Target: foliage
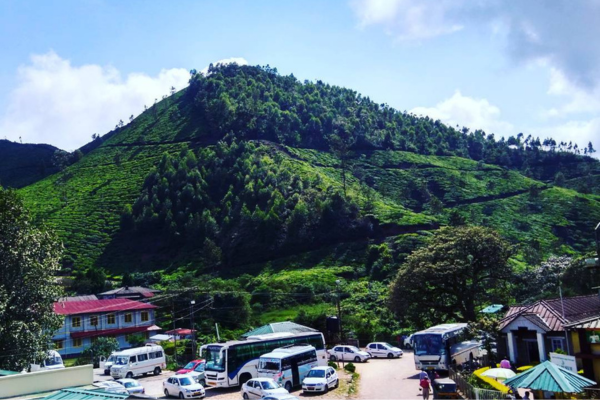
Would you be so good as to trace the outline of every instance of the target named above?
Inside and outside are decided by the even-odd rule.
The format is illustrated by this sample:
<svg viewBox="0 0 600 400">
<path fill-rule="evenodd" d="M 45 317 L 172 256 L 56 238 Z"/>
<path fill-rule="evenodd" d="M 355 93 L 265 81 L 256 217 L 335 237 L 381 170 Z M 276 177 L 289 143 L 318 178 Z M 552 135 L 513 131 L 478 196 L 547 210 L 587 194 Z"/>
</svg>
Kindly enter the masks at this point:
<svg viewBox="0 0 600 400">
<path fill-rule="evenodd" d="M 351 362 L 344 365 L 344 370 L 345 370 L 350 373 L 354 373 L 356 370 L 356 366 Z"/>
<path fill-rule="evenodd" d="M 112 353 L 119 350 L 119 345 L 117 341 L 114 337 L 105 337 L 101 336 L 96 338 L 92 343 L 92 345 L 86 348 L 81 354 L 78 361 L 78 365 L 83 365 L 91 363 L 95 365 L 98 365 L 101 357 L 107 358 Z"/>
<path fill-rule="evenodd" d="M 435 233 L 427 246 L 416 250 L 411 254 L 391 285 L 390 306 L 399 317 L 417 327 L 443 322 L 456 321 L 475 321 L 477 309 L 483 304 L 496 303 L 504 303 L 508 295 L 508 285 L 513 271 L 507 262 L 511 254 L 510 246 L 492 229 L 480 227 L 447 227 Z"/>
<path fill-rule="evenodd" d="M 470 322 L 467 328 L 468 336 L 470 338 L 478 338 L 481 342 L 483 348 L 488 354 L 490 362 L 494 362 L 494 354 L 493 347 L 499 340 L 499 320 L 497 316 L 486 315 L 481 317 L 476 321 Z"/>
<path fill-rule="evenodd" d="M 57 149 L 52 146 L 44 144 L 23 144 L 0 139 L 0 185 L 6 188 L 19 188 L 24 187 L 58 171 L 51 163 L 52 156 Z"/>
<path fill-rule="evenodd" d="M 19 371 L 29 364 L 44 359 L 52 336 L 61 324 L 61 319 L 53 310 L 53 302 L 62 295 L 61 287 L 54 282 L 54 275 L 59 271 L 62 248 L 54 235 L 41 227 L 34 227 L 27 211 L 23 206 L 22 202 L 15 192 L 0 189 L 0 369 Z"/>
<path fill-rule="evenodd" d="M 143 346 L 146 342 L 146 338 L 141 334 L 132 334 L 134 335 L 129 335 L 127 336 L 127 340 L 131 346 L 132 347 L 139 347 Z"/>
<path fill-rule="evenodd" d="M 339 367 L 336 362 L 330 361 L 328 361 L 328 366 L 336 370 L 340 369 L 339 368 Z"/>
</svg>

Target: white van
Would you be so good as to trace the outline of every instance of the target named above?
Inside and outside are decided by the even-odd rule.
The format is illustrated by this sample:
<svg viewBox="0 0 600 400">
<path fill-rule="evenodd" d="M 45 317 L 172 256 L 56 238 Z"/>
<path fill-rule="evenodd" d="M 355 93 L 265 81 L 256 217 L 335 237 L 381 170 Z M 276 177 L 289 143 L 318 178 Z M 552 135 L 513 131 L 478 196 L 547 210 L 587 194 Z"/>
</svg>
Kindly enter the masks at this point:
<svg viewBox="0 0 600 400">
<path fill-rule="evenodd" d="M 269 377 L 289 391 L 294 387 L 300 386 L 302 382 L 312 367 L 317 367 L 319 364 L 315 347 L 308 345 L 292 345 L 287 347 L 278 348 L 269 353 L 263 355 L 259 358 L 258 367 L 258 377 Z"/>
<path fill-rule="evenodd" d="M 161 373 L 162 369 L 166 368 L 166 360 L 163 348 L 157 345 L 147 345 L 143 347 L 129 349 L 114 353 L 110 356 L 114 356 L 114 361 L 110 369 L 111 376 L 116 379 L 131 378 L 138 375 L 150 373 L 157 375 Z"/>
<path fill-rule="evenodd" d="M 47 357 L 43 360 L 42 364 L 30 364 L 30 371 L 33 372 L 42 370 L 49 370 L 64 369 L 65 367 L 61 356 L 58 352 L 50 349 L 47 353 Z"/>
</svg>

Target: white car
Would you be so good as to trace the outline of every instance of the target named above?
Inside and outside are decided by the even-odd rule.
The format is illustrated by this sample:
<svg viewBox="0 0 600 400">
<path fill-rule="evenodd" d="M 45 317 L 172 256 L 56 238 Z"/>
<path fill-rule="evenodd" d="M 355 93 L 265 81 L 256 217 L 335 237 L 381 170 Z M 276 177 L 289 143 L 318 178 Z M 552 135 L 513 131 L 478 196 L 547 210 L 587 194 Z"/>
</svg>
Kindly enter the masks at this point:
<svg viewBox="0 0 600 400">
<path fill-rule="evenodd" d="M 373 358 L 378 357 L 397 358 L 402 357 L 403 351 L 397 347 L 391 345 L 391 344 L 384 342 L 374 342 L 368 344 L 365 349 Z"/>
<path fill-rule="evenodd" d="M 243 398 L 247 400 L 250 399 L 262 399 L 263 397 L 275 395 L 286 394 L 290 394 L 287 390 L 282 387 L 271 378 L 255 378 L 249 380 L 243 384 L 241 390 Z"/>
<path fill-rule="evenodd" d="M 300 400 L 299 398 L 290 394 L 275 394 L 271 395 L 266 395 L 266 396 L 261 399 L 263 400 Z"/>
<path fill-rule="evenodd" d="M 410 335 L 404 339 L 404 343 L 403 344 L 406 349 L 411 349 L 413 345 L 412 341 L 413 337 L 412 333 L 411 335 Z"/>
<path fill-rule="evenodd" d="M 163 382 L 164 393 L 166 397 L 173 396 L 181 398 L 179 399 L 190 398 L 205 398 L 205 391 L 202 385 L 196 382 L 193 376 L 185 375 L 175 375 Z"/>
<path fill-rule="evenodd" d="M 124 394 L 129 394 L 126 388 L 121 384 L 115 381 L 101 381 L 103 382 L 99 382 L 93 383 L 93 386 L 100 388 L 104 391 L 109 393 Z"/>
<path fill-rule="evenodd" d="M 128 393 L 131 394 L 144 394 L 145 390 L 143 386 L 137 381 L 133 379 L 130 379 L 127 378 L 123 379 L 119 379 L 115 381 L 117 382 L 124 386 Z"/>
<path fill-rule="evenodd" d="M 344 345 L 338 345 L 333 348 L 327 351 L 329 355 L 329 359 L 332 361 L 340 360 L 343 361 L 366 362 L 371 356 L 366 352 L 361 350 L 354 346 Z"/>
<path fill-rule="evenodd" d="M 322 367 L 315 367 L 311 369 L 305 378 L 302 383 L 302 389 L 304 393 L 317 392 L 322 392 L 326 393 L 331 388 L 337 388 L 339 385 L 339 379 L 335 370 L 330 367 L 320 366 Z"/>
</svg>

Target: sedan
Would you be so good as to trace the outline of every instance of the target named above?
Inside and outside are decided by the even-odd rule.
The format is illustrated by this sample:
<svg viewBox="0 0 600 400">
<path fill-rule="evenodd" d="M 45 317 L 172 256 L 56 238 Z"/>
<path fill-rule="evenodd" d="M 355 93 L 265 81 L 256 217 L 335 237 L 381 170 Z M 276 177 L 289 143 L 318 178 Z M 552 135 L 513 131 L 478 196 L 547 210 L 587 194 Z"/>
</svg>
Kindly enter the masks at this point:
<svg viewBox="0 0 600 400">
<path fill-rule="evenodd" d="M 373 342 L 375 343 L 370 343 L 366 346 L 365 350 L 373 357 L 381 357 L 394 358 L 403 356 L 403 351 L 397 347 L 391 345 L 391 344 L 384 342 Z"/>
<path fill-rule="evenodd" d="M 290 394 L 274 394 L 272 395 L 268 395 L 262 398 L 262 400 L 299 400 L 299 398 Z"/>
<path fill-rule="evenodd" d="M 144 394 L 145 390 L 143 386 L 137 381 L 133 379 L 129 379 L 125 378 L 126 379 L 119 379 L 115 381 L 117 382 L 124 386 L 128 393 L 131 394 Z"/>
<path fill-rule="evenodd" d="M 329 357 L 331 361 L 341 360 L 344 361 L 365 362 L 371 357 L 367 352 L 361 350 L 354 346 L 344 345 L 338 345 L 332 349 L 328 350 Z"/>
<path fill-rule="evenodd" d="M 337 388 L 339 384 L 339 379 L 336 372 L 332 367 L 316 367 L 311 369 L 305 378 L 302 383 L 302 388 L 304 393 L 319 392 L 327 393 L 330 388 Z"/>
<path fill-rule="evenodd" d="M 92 385 L 99 388 L 103 391 L 111 393 L 124 394 L 128 394 L 128 392 L 126 388 L 121 384 L 117 382 L 113 381 L 103 381 L 101 382 L 92 383 L 94 384 Z"/>
<path fill-rule="evenodd" d="M 271 378 L 255 378 L 249 380 L 243 384 L 241 390 L 243 398 L 247 400 L 250 399 L 260 399 L 267 396 L 290 394 L 287 390 L 283 388 Z"/>
<path fill-rule="evenodd" d="M 187 375 L 175 375 L 163 382 L 164 393 L 166 397 L 173 396 L 181 398 L 179 399 L 190 398 L 205 398 L 205 391 L 202 385 L 195 381 L 194 377 Z"/>
<path fill-rule="evenodd" d="M 193 371 L 200 372 L 204 372 L 205 363 L 205 359 L 197 359 L 199 360 L 195 360 L 191 361 L 182 368 L 177 371 L 176 374 L 185 374 L 189 373 Z"/>
</svg>

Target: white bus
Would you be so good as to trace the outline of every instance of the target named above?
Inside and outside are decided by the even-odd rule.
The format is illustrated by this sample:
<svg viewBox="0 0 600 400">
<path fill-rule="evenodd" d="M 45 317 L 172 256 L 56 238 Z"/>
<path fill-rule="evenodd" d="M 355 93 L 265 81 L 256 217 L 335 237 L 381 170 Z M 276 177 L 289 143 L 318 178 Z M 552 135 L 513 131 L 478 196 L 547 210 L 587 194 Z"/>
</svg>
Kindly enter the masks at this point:
<svg viewBox="0 0 600 400">
<path fill-rule="evenodd" d="M 307 345 L 292 345 L 276 349 L 271 352 L 261 356 L 258 363 L 258 376 L 263 377 L 272 378 L 289 392 L 295 387 L 300 386 L 305 377 L 312 368 L 326 364 L 324 363 L 320 364 L 318 359 L 316 350 L 313 346 Z"/>
<path fill-rule="evenodd" d="M 460 337 L 467 327 L 467 323 L 455 323 L 453 324 L 445 324 L 434 326 L 422 331 L 412 334 L 412 345 L 414 349 L 414 354 L 415 366 L 417 370 L 428 370 L 447 371 L 452 364 L 460 364 L 480 356 L 480 345 L 477 341 L 460 342 Z"/>
<path fill-rule="evenodd" d="M 288 333 L 274 333 L 249 337 L 245 340 L 208 344 L 201 347 L 201 357 L 206 360 L 206 382 L 208 386 L 217 387 L 230 387 L 240 385 L 257 376 L 258 360 L 260 356 L 282 347 L 293 345 L 310 345 L 315 348 L 320 365 L 327 365 L 327 355 L 325 349 L 325 341 L 321 332 L 307 332 L 298 334 Z"/>
</svg>

